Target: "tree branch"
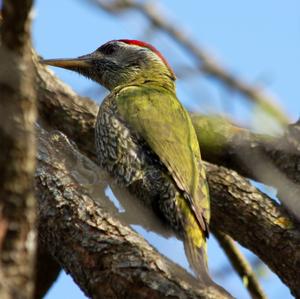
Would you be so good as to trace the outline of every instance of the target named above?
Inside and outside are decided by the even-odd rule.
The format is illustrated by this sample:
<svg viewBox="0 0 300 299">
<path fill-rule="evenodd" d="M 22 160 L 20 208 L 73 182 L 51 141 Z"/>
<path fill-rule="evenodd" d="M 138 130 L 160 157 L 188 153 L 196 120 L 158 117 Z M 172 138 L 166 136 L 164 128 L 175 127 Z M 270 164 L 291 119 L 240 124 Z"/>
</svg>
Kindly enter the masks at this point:
<svg viewBox="0 0 300 299">
<path fill-rule="evenodd" d="M 33 177 L 35 169 L 35 149 L 34 126 L 36 119 L 36 110 L 35 103 L 36 99 L 34 73 L 32 62 L 30 39 L 30 21 L 29 17 L 32 0 L 18 0 L 14 1 L 4 0 L 2 9 L 3 19 L 1 27 L 0 56 L 0 92 L 1 96 L 0 107 L 0 137 L 1 143 L 0 152 L 0 171 L 1 175 L 0 186 L 1 199 L 0 204 L 0 298 L 32 298 L 34 287 L 34 264 L 36 244 L 36 231 L 35 227 L 36 213 L 36 204 L 33 194 Z"/>
<path fill-rule="evenodd" d="M 300 258 L 297 253 L 300 249 L 300 227 L 298 222 L 292 220 L 283 207 L 276 203 L 266 195 L 253 187 L 247 180 L 240 176 L 235 172 L 226 168 L 207 163 L 206 168 L 208 176 L 211 198 L 212 218 L 211 225 L 229 235 L 254 253 L 262 260 L 289 286 L 291 291 L 296 297 L 300 295 L 298 284 L 300 277 L 300 273 L 299 266 Z M 284 259 L 281 257 L 289 257 Z"/>
<path fill-rule="evenodd" d="M 287 284 L 295 295 L 300 295 L 297 283 L 300 278 L 299 261 L 300 257 L 296 254 L 300 249 L 300 234 L 298 224 L 287 214 L 285 210 L 264 194 L 255 189 L 248 181 L 231 170 L 211 164 L 207 164 L 207 170 L 212 200 L 212 225 L 228 234 L 258 255 Z M 81 151 L 85 153 L 91 158 L 95 159 L 94 144 L 94 134 L 93 129 L 97 108 L 96 104 L 78 96 L 54 77 L 43 67 L 37 66 L 39 89 L 40 114 L 44 123 L 62 131 L 75 140 Z M 282 260 L 282 255 L 294 258 Z"/>
<path fill-rule="evenodd" d="M 50 134 L 39 129 L 39 143 L 38 168 L 36 174 L 36 180 L 37 194 L 40 202 L 39 209 L 40 224 L 39 228 L 41 237 L 54 256 L 82 289 L 86 295 L 92 298 L 220 298 L 232 298 L 222 289 L 214 284 L 208 285 L 203 285 L 180 267 L 172 263 L 158 254 L 144 239 L 134 232 L 125 224 L 108 214 L 107 198 L 94 200 L 84 188 L 80 187 L 80 172 L 75 175 L 71 172 L 68 165 L 76 166 L 75 170 L 84 170 L 89 163 L 90 169 L 97 171 L 97 166 L 77 152 L 65 136 L 58 132 Z M 101 181 L 102 187 L 105 188 L 105 182 Z"/>
<path fill-rule="evenodd" d="M 250 164 L 258 164 L 253 161 L 269 158 L 272 164 L 278 168 L 283 173 L 292 181 L 296 183 L 300 183 L 299 171 L 300 167 L 300 122 L 289 125 L 281 136 L 277 137 L 260 134 L 256 134 L 246 129 L 238 127 L 226 119 L 219 116 L 208 116 L 196 114 L 192 114 L 192 119 L 201 147 L 205 159 L 213 163 L 232 168 L 241 174 L 252 179 L 259 180 L 258 175 L 251 165 L 242 160 L 252 160 Z M 264 180 L 260 180 L 269 185 L 277 186 L 270 176 Z"/>
<path fill-rule="evenodd" d="M 267 298 L 263 290 L 260 285 L 258 280 L 250 264 L 242 253 L 241 253 L 232 239 L 232 238 L 225 234 L 220 231 L 213 231 L 213 232 L 217 239 L 220 245 L 226 254 L 230 261 L 233 267 L 241 278 L 244 285 L 247 289 L 253 299 L 265 299 Z"/>
</svg>

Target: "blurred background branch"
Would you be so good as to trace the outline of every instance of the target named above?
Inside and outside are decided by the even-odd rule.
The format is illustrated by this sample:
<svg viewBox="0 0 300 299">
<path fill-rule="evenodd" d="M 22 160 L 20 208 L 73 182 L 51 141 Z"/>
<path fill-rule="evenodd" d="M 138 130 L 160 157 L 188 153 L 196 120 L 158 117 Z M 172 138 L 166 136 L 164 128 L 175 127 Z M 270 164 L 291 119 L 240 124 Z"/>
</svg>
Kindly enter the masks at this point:
<svg viewBox="0 0 300 299">
<path fill-rule="evenodd" d="M 257 134 L 243 128 L 238 127 L 226 119 L 219 116 L 193 114 L 192 118 L 201 148 L 204 159 L 215 164 L 222 165 L 235 170 L 244 176 L 276 188 L 278 197 L 282 202 L 296 218 L 300 219 L 300 203 L 298 199 L 300 196 L 300 181 L 299 171 L 300 167 L 299 122 L 289 125 L 281 136 L 275 137 L 264 134 Z"/>
<path fill-rule="evenodd" d="M 0 188 L 0 297 L 4 299 L 23 298 L 32 298 L 34 290 L 34 270 L 36 246 L 36 203 L 33 190 L 33 183 L 35 167 L 35 141 L 34 124 L 36 120 L 36 96 L 34 72 L 32 62 L 30 36 L 30 28 L 31 24 L 30 15 L 32 0 L 19 0 L 13 1 L 3 0 L 0 45 L 0 92 L 1 96 L 0 107 L 0 171 L 1 175 Z"/>
<path fill-rule="evenodd" d="M 277 105 L 275 100 L 260 87 L 251 85 L 235 76 L 226 69 L 194 41 L 187 33 L 180 29 L 180 27 L 169 20 L 157 7 L 154 1 L 148 1 L 144 2 L 133 0 L 116 0 L 112 1 L 102 0 L 89 0 L 108 12 L 114 14 L 123 13 L 129 10 L 136 10 L 149 20 L 151 24 L 159 30 L 166 32 L 169 35 L 193 57 L 199 70 L 216 79 L 231 88 L 243 94 L 251 101 L 255 103 L 266 113 L 271 116 L 282 125 L 286 125 L 289 121 L 288 117 L 283 113 L 283 109 Z"/>
</svg>

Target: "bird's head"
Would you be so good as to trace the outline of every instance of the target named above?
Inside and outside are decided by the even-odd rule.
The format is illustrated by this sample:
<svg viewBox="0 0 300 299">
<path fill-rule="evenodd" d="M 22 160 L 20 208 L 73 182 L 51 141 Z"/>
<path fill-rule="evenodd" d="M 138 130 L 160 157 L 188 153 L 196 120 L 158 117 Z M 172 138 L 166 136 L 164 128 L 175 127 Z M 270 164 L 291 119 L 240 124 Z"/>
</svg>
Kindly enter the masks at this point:
<svg viewBox="0 0 300 299">
<path fill-rule="evenodd" d="M 175 75 L 167 62 L 158 50 L 149 44 L 142 41 L 122 39 L 120 40 L 113 40 L 106 43 L 91 53 L 77 58 L 69 59 L 59 59 L 41 60 L 42 63 L 71 70 L 75 71 L 99 83 L 108 89 L 111 90 L 118 86 L 149 81 L 165 84 L 170 86 L 174 86 Z"/>
</svg>

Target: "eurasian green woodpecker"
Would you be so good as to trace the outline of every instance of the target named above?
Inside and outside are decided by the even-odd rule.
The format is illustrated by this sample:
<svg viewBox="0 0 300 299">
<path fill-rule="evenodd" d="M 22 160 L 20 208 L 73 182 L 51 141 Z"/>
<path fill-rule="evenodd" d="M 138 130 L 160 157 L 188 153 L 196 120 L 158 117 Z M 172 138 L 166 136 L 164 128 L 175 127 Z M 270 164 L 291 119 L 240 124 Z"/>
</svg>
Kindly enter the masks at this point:
<svg viewBox="0 0 300 299">
<path fill-rule="evenodd" d="M 110 93 L 104 100 L 99 109 L 95 131 L 96 148 L 98 160 L 101 167 L 105 169 L 121 184 L 126 186 L 142 200 L 152 207 L 160 218 L 171 226 L 176 233 L 184 240 L 185 249 L 190 265 L 200 279 L 204 280 L 208 279 L 206 253 L 206 240 L 210 215 L 209 206 L 209 195 L 204 166 L 201 159 L 198 141 L 189 115 L 176 97 L 174 73 L 159 51 L 149 44 L 141 41 L 124 39 L 109 41 L 90 54 L 73 59 L 60 59 L 42 60 L 43 63 L 75 71 L 99 83 L 108 89 Z"/>
</svg>

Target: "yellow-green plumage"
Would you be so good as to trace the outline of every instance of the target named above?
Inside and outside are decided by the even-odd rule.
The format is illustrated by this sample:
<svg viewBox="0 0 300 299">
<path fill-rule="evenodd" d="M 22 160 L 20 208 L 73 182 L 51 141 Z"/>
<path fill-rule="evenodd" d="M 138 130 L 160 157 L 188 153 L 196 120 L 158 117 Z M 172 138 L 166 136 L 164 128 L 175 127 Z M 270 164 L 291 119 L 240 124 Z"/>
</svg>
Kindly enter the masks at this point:
<svg viewBox="0 0 300 299">
<path fill-rule="evenodd" d="M 178 100 L 173 92 L 155 85 L 145 85 L 139 86 L 131 86 L 123 88 L 121 93 L 116 98 L 117 106 L 120 114 L 129 125 L 132 128 L 143 137 L 150 147 L 158 156 L 167 168 L 179 189 L 187 194 L 190 200 L 188 207 L 196 218 L 200 225 L 203 231 L 207 230 L 207 224 L 209 221 L 209 203 L 205 172 L 201 160 L 199 145 L 196 134 L 189 115 Z"/>
<path fill-rule="evenodd" d="M 115 98 L 118 112 L 129 128 L 144 139 L 151 149 L 159 158 L 162 163 L 166 168 L 166 173 L 170 178 L 178 191 L 174 199 L 176 205 L 179 211 L 172 209 L 163 211 L 165 217 L 170 224 L 183 236 L 187 253 L 192 267 L 198 272 L 203 272 L 203 267 L 206 267 L 205 254 L 206 243 L 205 238 L 208 234 L 209 210 L 209 195 L 206 180 L 204 167 L 201 161 L 200 151 L 198 141 L 189 115 L 178 100 L 174 91 L 153 84 L 134 85 L 124 87 L 117 93 Z M 181 220 L 182 225 L 172 221 L 175 215 L 165 215 L 168 213 L 178 213 Z"/>
</svg>

